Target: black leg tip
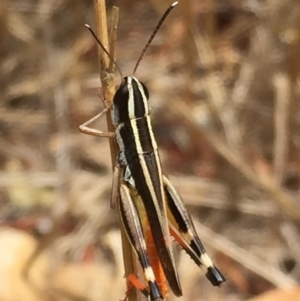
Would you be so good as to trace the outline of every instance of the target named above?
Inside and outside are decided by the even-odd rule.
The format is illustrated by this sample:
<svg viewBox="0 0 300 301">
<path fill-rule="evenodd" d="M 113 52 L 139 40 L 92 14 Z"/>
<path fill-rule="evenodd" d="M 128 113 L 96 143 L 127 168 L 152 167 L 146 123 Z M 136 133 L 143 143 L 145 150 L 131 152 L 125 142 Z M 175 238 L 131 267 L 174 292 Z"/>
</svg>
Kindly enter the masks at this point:
<svg viewBox="0 0 300 301">
<path fill-rule="evenodd" d="M 226 281 L 225 277 L 222 274 L 216 267 L 210 267 L 207 272 L 206 275 L 207 279 L 211 282 L 213 286 L 220 286 L 221 284 L 222 283 Z"/>
</svg>

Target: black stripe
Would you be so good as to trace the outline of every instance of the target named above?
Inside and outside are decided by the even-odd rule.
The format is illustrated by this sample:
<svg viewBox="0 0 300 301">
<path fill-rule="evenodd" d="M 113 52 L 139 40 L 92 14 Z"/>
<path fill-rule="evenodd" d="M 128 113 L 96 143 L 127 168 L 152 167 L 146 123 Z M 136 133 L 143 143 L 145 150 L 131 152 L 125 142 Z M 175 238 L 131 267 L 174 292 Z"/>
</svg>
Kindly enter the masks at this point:
<svg viewBox="0 0 300 301">
<path fill-rule="evenodd" d="M 159 155 L 157 151 L 152 152 L 144 154 L 144 158 L 146 163 L 147 168 L 149 172 L 157 200 L 161 211 L 164 212 L 165 209 L 163 205 L 164 203 L 164 198 L 163 200 L 164 195 L 162 189 L 162 184 L 161 186 L 162 181 L 161 172 L 160 174 L 156 159 L 157 157 L 160 164 L 160 160 Z"/>
<path fill-rule="evenodd" d="M 178 209 L 174 201 L 172 196 L 167 188 L 165 186 L 165 192 L 167 200 L 168 207 L 174 217 L 177 224 L 177 228 L 178 228 L 180 232 L 187 233 L 188 231 L 187 223 L 186 222 L 182 214 Z M 199 253 L 198 255 L 200 255 Z"/>
<path fill-rule="evenodd" d="M 141 144 L 143 154 L 144 153 L 152 153 L 154 150 L 150 134 L 149 124 L 150 120 L 149 117 L 144 117 L 139 119 L 133 120 L 133 126 L 136 126 L 138 131 L 138 137 L 135 137 L 132 126 L 130 122 L 123 123 L 122 127 L 119 128 L 119 133 L 124 145 L 124 151 L 126 159 L 129 159 L 134 156 L 138 155 L 137 147 L 137 143 Z"/>
<path fill-rule="evenodd" d="M 146 117 L 135 120 L 138 131 L 139 140 L 141 144 L 142 149 L 144 153 L 153 152 L 154 148 L 152 142 L 150 132 L 149 117 Z"/>
<path fill-rule="evenodd" d="M 133 77 L 131 83 L 132 85 L 134 101 L 134 108 L 135 112 L 134 113 L 136 118 L 144 117 L 146 112 L 145 107 L 146 103 L 144 103 L 143 97 L 142 95 L 139 87 L 136 80 Z M 146 98 L 145 101 L 147 102 Z"/>
<path fill-rule="evenodd" d="M 152 196 L 145 178 L 143 170 L 140 164 L 139 157 L 136 147 L 136 142 L 133 135 L 133 131 L 129 122 L 128 122 L 119 129 L 120 137 L 122 138 L 125 148 L 124 153 L 132 176 L 135 182 L 135 187 L 142 199 L 144 204 L 158 254 L 160 260 L 166 277 L 174 294 L 178 296 L 182 294 L 179 282 L 171 255 L 164 236 L 164 231 L 168 231 L 168 224 L 162 225 L 161 222 L 160 217 L 163 213 L 163 194 L 160 188 L 162 179 L 157 167 L 156 155 L 153 151 L 144 154 L 144 158 L 152 180 L 155 192 L 159 205 L 159 209 L 157 209 L 152 198 Z"/>
<path fill-rule="evenodd" d="M 187 234 L 189 230 L 192 234 L 190 238 L 189 244 L 190 246 L 196 254 L 200 257 L 201 255 L 206 253 L 205 249 L 200 240 L 195 229 L 192 219 L 182 200 L 177 200 L 181 203 L 176 202 L 175 197 L 176 196 L 173 196 L 171 192 L 165 184 L 164 186 L 164 190 L 166 195 L 168 207 L 171 213 L 174 217 L 177 227 L 176 227 L 179 231 L 180 232 L 186 234 Z"/>
<path fill-rule="evenodd" d="M 160 210 L 163 210 L 163 192 L 161 189 L 162 178 L 158 168 L 156 157 L 159 161 L 159 156 L 157 151 L 153 147 L 149 129 L 149 118 L 146 117 L 135 120 L 138 131 L 138 137 L 134 137 L 133 131 L 132 127 L 130 123 L 125 123 L 120 130 L 120 135 L 123 141 L 125 150 L 124 152 L 126 160 L 132 175 L 136 183 L 136 188 L 144 201 L 143 193 L 145 193 L 146 199 L 153 203 L 150 191 L 143 171 L 138 158 L 137 144 L 140 143 L 142 148 L 143 154 L 148 171 L 150 175 L 150 179 L 153 185 L 156 197 L 159 203 Z"/>
<path fill-rule="evenodd" d="M 113 111 L 114 117 L 114 121 L 118 124 L 125 122 L 129 120 L 128 104 L 129 96 L 129 92 L 127 82 L 127 77 L 125 77 L 122 82 L 120 86 L 117 90 L 114 96 L 113 101 L 114 106 Z"/>
<path fill-rule="evenodd" d="M 126 122 L 118 129 L 120 137 L 122 140 L 124 147 L 124 154 L 127 162 L 130 161 L 138 160 L 138 155 L 136 147 L 135 139 L 133 130 L 130 122 Z"/>
<path fill-rule="evenodd" d="M 127 162 L 128 163 L 133 177 L 135 181 L 136 188 L 142 199 L 145 207 L 151 230 L 155 244 L 157 252 L 163 268 L 165 275 L 174 294 L 178 296 L 182 295 L 181 289 L 173 262 L 164 236 L 163 227 L 169 225 L 162 225 L 159 216 L 164 212 L 158 212 L 156 208 L 153 200 L 142 169 L 138 160 L 132 160 Z M 150 155 L 146 153 L 145 158 L 148 167 L 152 166 L 153 170 L 157 170 L 154 153 Z M 159 193 L 160 189 L 160 186 L 154 185 L 160 209 L 163 203 L 163 195 Z M 153 173 L 152 181 L 156 181 L 153 179 L 157 179 L 158 183 L 161 181 L 158 174 Z"/>
</svg>

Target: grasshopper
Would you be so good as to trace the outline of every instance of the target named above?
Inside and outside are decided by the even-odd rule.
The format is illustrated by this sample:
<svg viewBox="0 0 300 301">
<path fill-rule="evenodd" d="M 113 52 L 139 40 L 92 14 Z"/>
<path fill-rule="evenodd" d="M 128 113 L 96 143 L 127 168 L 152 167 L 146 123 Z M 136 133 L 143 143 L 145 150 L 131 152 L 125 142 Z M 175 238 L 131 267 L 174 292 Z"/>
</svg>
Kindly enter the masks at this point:
<svg viewBox="0 0 300 301">
<path fill-rule="evenodd" d="M 119 147 L 119 152 L 116 165 L 114 169 L 111 206 L 117 205 L 119 210 L 123 227 L 142 268 L 145 279 L 148 284 L 148 288 L 143 287 L 135 275 L 129 275 L 128 280 L 145 294 L 150 300 L 165 299 L 167 295 L 167 283 L 176 296 L 182 296 L 182 291 L 175 263 L 171 242 L 171 234 L 179 244 L 190 256 L 197 265 L 204 269 L 208 279 L 214 286 L 218 286 L 226 280 L 208 256 L 197 234 L 190 215 L 182 199 L 167 177 L 163 174 L 157 145 L 151 125 L 149 99 L 149 92 L 146 86 L 134 76 L 136 70 L 144 54 L 167 15 L 179 2 L 174 2 L 164 13 L 136 63 L 132 76 L 123 77 L 121 72 L 122 81 L 114 96 L 111 108 L 107 106 L 101 113 L 86 122 L 79 127 L 80 131 L 90 135 L 110 138 L 115 137 Z M 105 132 L 89 127 L 90 124 L 108 112 L 110 111 L 115 129 L 115 132 Z M 89 26 L 88 27 L 94 37 L 102 48 L 116 65 L 120 69 Z"/>
</svg>

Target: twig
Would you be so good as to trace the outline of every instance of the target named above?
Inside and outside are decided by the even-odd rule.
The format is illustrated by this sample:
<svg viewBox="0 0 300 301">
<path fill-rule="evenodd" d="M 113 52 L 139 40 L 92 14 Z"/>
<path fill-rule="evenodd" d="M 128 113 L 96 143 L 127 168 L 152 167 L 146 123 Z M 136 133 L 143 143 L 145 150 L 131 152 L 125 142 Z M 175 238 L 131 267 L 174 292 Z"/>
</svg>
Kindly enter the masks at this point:
<svg viewBox="0 0 300 301">
<path fill-rule="evenodd" d="M 111 30 L 110 28 L 109 45 L 110 54 L 114 59 L 115 57 L 115 47 L 117 36 L 117 29 L 119 17 L 119 10 L 118 8 L 114 6 L 112 11 Z M 113 74 L 114 72 L 116 67 L 113 61 L 111 60 L 110 59 L 109 69 Z"/>
<path fill-rule="evenodd" d="M 274 121 L 275 123 L 275 132 L 274 155 L 274 162 L 275 180 L 277 185 L 281 185 L 282 179 L 283 174 L 286 161 L 288 154 L 289 139 L 288 124 L 289 100 L 290 102 L 289 87 L 289 80 L 287 76 L 282 74 L 276 74 L 273 81 L 276 93 L 276 101 Z"/>
<path fill-rule="evenodd" d="M 108 37 L 106 10 L 105 0 L 94 0 L 95 15 L 97 27 L 97 33 L 103 44 L 112 56 L 114 59 L 117 26 L 118 22 L 118 8 L 113 8 L 113 14 L 110 35 L 110 40 Z M 114 64 L 111 64 L 109 58 L 102 49 L 98 45 L 98 53 L 100 68 L 100 79 L 101 79 L 103 95 L 105 95 L 106 106 L 111 107 L 112 102 L 115 91 L 115 87 L 113 81 L 113 72 L 115 68 Z M 137 274 L 132 249 L 129 243 L 123 228 L 121 227 L 121 231 L 123 254 L 125 273 L 126 276 L 132 273 Z M 110 139 L 110 149 L 111 153 L 112 167 L 115 166 L 118 149 L 115 139 Z M 110 132 L 115 130 L 111 119 L 111 115 L 107 113 L 107 127 Z M 133 289 L 132 291 L 128 296 L 128 301 L 137 301 L 138 296 Z M 108 49 L 108 45 L 111 47 Z"/>
</svg>

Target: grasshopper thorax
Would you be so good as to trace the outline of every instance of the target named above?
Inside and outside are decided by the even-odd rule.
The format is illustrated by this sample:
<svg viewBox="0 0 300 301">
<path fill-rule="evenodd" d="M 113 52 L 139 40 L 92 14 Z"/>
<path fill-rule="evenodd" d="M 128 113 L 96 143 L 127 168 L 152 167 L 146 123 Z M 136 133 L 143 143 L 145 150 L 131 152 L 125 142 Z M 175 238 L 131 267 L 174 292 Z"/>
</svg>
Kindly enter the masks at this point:
<svg viewBox="0 0 300 301">
<path fill-rule="evenodd" d="M 113 101 L 112 112 L 112 121 L 115 126 L 133 119 L 136 119 L 144 117 L 148 115 L 150 110 L 148 101 L 149 97 L 149 92 L 145 85 L 133 76 L 124 77 L 120 86 L 117 90 L 114 97 Z"/>
</svg>

